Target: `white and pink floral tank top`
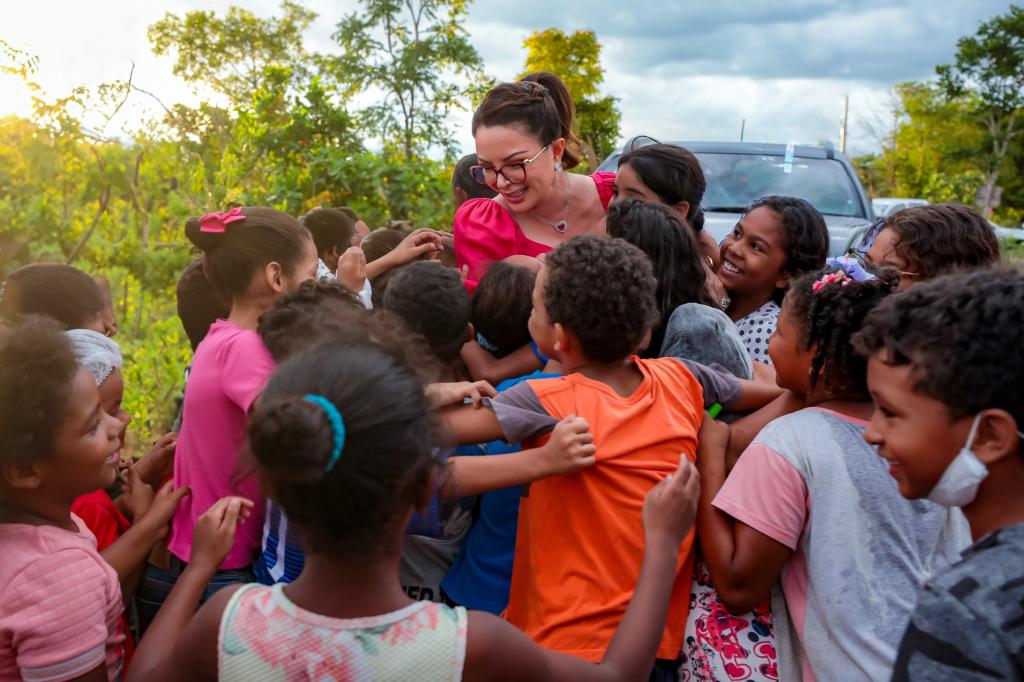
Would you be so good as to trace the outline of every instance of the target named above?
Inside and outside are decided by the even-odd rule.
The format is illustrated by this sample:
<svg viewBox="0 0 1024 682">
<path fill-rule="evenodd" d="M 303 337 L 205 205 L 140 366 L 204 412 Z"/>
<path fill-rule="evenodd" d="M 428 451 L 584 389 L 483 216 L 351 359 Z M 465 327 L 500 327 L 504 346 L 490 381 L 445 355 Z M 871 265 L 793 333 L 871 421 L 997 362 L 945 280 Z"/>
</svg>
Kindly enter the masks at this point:
<svg viewBox="0 0 1024 682">
<path fill-rule="evenodd" d="M 467 614 L 463 607 L 451 608 L 439 603 L 417 602 L 395 612 L 366 618 L 340 619 L 323 616 L 300 608 L 288 599 L 281 583 L 270 587 L 253 584 L 242 587 L 230 599 L 221 621 L 218 651 L 219 679 L 288 682 L 309 680 L 362 682 L 389 680 L 456 681 L 461 679 L 466 648 Z"/>
</svg>

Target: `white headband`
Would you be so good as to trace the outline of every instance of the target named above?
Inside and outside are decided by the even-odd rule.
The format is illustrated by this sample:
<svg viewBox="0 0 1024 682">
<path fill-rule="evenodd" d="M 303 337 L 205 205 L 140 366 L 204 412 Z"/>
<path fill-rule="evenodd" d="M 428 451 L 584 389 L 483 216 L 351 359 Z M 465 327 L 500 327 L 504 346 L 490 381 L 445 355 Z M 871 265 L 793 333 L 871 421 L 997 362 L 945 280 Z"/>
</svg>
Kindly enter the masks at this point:
<svg viewBox="0 0 1024 682">
<path fill-rule="evenodd" d="M 74 353 L 78 362 L 94 379 L 98 387 L 111 373 L 122 365 L 122 356 L 118 344 L 109 338 L 93 330 L 81 329 L 74 329 L 66 332 L 72 344 Z"/>
</svg>

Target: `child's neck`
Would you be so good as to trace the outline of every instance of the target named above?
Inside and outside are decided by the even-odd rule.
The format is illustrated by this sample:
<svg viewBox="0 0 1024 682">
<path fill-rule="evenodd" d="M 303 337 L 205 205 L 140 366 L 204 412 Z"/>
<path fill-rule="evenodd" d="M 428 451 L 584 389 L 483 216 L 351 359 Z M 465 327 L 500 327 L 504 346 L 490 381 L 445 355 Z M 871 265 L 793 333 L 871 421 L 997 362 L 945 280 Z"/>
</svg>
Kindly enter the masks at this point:
<svg viewBox="0 0 1024 682">
<path fill-rule="evenodd" d="M 46 495 L 35 494 L 28 496 L 13 494 L 9 491 L 5 491 L 0 507 L 0 524 L 22 524 L 36 526 L 54 526 L 71 531 L 78 531 L 77 525 L 71 520 L 71 511 L 72 501 L 57 501 Z"/>
<path fill-rule="evenodd" d="M 332 559 L 319 554 L 307 553 L 301 575 L 284 589 L 288 598 L 303 609 L 333 618 L 356 618 L 374 616 L 395 611 L 414 603 L 402 589 L 399 577 L 399 557 L 395 555 L 377 560 L 353 559 Z"/>
<path fill-rule="evenodd" d="M 730 293 L 730 304 L 727 313 L 731 320 L 735 322 L 753 313 L 771 300 L 774 290 L 766 292 L 759 292 L 747 295 Z"/>
<path fill-rule="evenodd" d="M 564 355 L 558 358 L 561 364 L 563 373 L 567 375 L 577 373 L 590 379 L 608 385 L 620 395 L 624 397 L 631 395 L 640 385 L 643 380 L 643 374 L 630 357 L 607 363 L 595 362 L 577 354 L 569 356 Z"/>
<path fill-rule="evenodd" d="M 227 320 L 232 323 L 244 329 L 257 331 L 259 317 L 273 305 L 273 300 L 268 300 L 264 297 L 246 295 L 234 300 Z"/>
<path fill-rule="evenodd" d="M 874 407 L 872 402 L 864 396 L 846 395 L 839 393 L 833 393 L 819 384 L 805 396 L 805 403 L 807 407 L 816 407 L 833 411 L 846 416 L 863 421 L 870 420 Z"/>
<path fill-rule="evenodd" d="M 972 538 L 976 541 L 994 531 L 1013 525 L 1024 523 L 1024 497 L 1019 493 L 1024 487 L 1024 467 L 1017 454 L 1012 454 L 992 464 L 989 468 L 989 474 L 981 484 L 974 502 L 962 509 L 970 524 Z"/>
</svg>

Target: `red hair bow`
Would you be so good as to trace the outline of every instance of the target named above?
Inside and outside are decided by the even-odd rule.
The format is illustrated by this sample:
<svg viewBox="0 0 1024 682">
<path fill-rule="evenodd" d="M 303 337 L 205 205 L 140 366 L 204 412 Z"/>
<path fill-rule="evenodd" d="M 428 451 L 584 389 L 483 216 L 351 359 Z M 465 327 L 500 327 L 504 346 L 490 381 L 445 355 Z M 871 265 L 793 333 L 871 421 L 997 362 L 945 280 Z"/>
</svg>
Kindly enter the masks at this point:
<svg viewBox="0 0 1024 682">
<path fill-rule="evenodd" d="M 207 233 L 224 233 L 228 224 L 238 221 L 245 220 L 246 216 L 243 213 L 241 207 L 236 207 L 224 212 L 213 212 L 206 214 L 200 218 L 200 232 Z"/>
</svg>

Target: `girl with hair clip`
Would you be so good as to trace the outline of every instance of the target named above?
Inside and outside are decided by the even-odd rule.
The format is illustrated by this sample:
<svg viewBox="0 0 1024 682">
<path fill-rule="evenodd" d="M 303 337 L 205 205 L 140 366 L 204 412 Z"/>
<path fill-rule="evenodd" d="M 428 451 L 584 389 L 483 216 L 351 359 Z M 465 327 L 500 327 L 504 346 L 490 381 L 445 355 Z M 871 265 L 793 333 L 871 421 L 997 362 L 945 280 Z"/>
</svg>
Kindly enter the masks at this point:
<svg viewBox="0 0 1024 682">
<path fill-rule="evenodd" d="M 612 193 L 614 173 L 595 173 L 590 177 L 566 172 L 579 164 L 579 139 L 573 134 L 575 109 L 570 95 L 563 81 L 552 73 L 538 72 L 527 75 L 519 82 L 502 84 L 490 90 L 473 116 L 472 127 L 478 160 L 471 170 L 474 179 L 499 193 L 494 199 L 470 199 L 461 205 L 455 216 L 453 229 L 458 267 L 468 269 L 466 284 L 471 293 L 489 265 L 512 255 L 540 256 L 572 236 L 603 232 L 605 215 Z"/>
<path fill-rule="evenodd" d="M 272 358 L 256 332 L 258 319 L 280 296 L 296 290 L 303 281 L 316 277 L 318 257 L 310 232 L 295 219 L 279 211 L 261 207 L 238 207 L 188 220 L 185 230 L 187 238 L 203 252 L 203 267 L 212 286 L 231 307 L 226 319 L 216 320 L 196 350 L 190 372 L 174 466 L 174 486 L 191 486 L 191 494 L 182 501 L 174 516 L 168 546 L 171 555 L 169 567 L 148 566 L 137 594 L 142 630 L 148 625 L 192 555 L 194 529 L 200 515 L 223 497 L 238 495 L 257 503 L 255 513 L 239 526 L 237 535 L 219 570 L 206 587 L 205 598 L 228 584 L 252 581 L 251 567 L 261 543 L 262 497 L 255 477 L 240 475 L 238 456 L 249 409 L 275 367 Z"/>
</svg>

